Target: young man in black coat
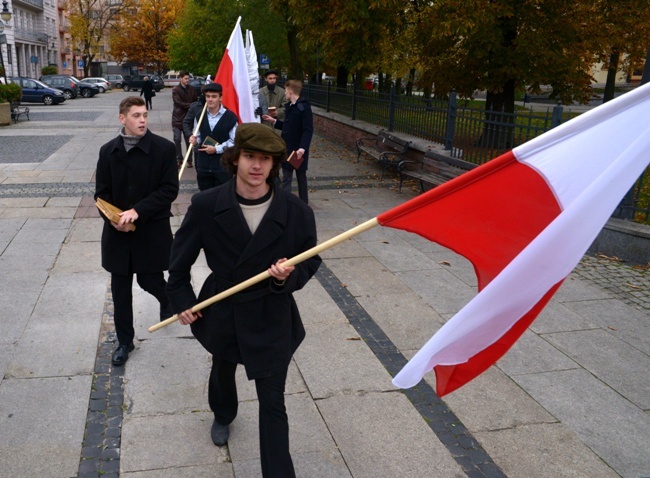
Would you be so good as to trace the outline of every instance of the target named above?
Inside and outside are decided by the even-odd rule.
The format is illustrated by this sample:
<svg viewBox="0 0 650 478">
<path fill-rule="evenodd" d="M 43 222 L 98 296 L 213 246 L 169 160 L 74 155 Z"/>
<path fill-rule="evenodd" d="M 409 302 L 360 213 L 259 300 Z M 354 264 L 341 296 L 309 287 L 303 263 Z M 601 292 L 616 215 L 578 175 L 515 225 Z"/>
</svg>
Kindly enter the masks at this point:
<svg viewBox="0 0 650 478">
<path fill-rule="evenodd" d="M 275 129 L 282 129 L 281 137 L 286 141 L 288 155 L 295 151 L 296 157 L 304 159 L 296 172 L 299 196 L 304 202 L 308 204 L 308 195 L 307 174 L 310 144 L 313 134 L 313 117 L 311 107 L 308 101 L 300 97 L 303 82 L 296 80 L 289 80 L 285 85 L 285 96 L 288 102 L 285 106 L 284 120 L 275 119 L 268 115 L 262 115 L 263 120 L 273 123 Z M 292 181 L 294 169 L 290 164 L 286 163 L 282 165 L 282 187 L 286 192 L 291 192 Z"/>
<path fill-rule="evenodd" d="M 147 111 L 144 101 L 138 97 L 127 97 L 119 105 L 119 119 L 123 126 L 120 135 L 101 147 L 97 165 L 95 199 L 100 198 L 123 210 L 117 224 L 105 219 L 101 240 L 102 254 L 102 265 L 111 275 L 111 287 L 114 305 L 114 319 L 117 338 L 119 343 L 111 358 L 114 365 L 123 365 L 134 348 L 133 340 L 135 335 L 133 324 L 132 293 L 133 273 L 137 274 L 137 281 L 142 288 L 156 297 L 160 304 L 160 320 L 173 316 L 165 292 L 166 284 L 163 271 L 168 268 L 172 237 L 170 222 L 172 202 L 176 199 L 179 188 L 178 174 L 173 143 L 147 130 Z M 135 225 L 135 230 L 131 231 L 131 225 Z"/>
<path fill-rule="evenodd" d="M 191 324 L 193 334 L 214 357 L 209 382 L 209 403 L 215 417 L 211 432 L 212 441 L 219 446 L 227 443 L 230 424 L 237 415 L 238 404 L 235 374 L 237 364 L 243 364 L 248 378 L 255 381 L 259 405 L 260 456 L 263 476 L 289 478 L 295 475 L 289 448 L 289 429 L 284 400 L 284 391 L 288 368 L 293 354 L 304 338 L 305 331 L 292 293 L 302 288 L 315 273 L 322 261 L 317 255 L 295 266 L 282 266 L 286 260 L 314 247 L 318 241 L 313 211 L 297 197 L 273 187 L 281 165 L 286 159 L 286 144 L 268 126 L 257 123 L 245 123 L 238 127 L 233 148 L 228 149 L 222 158 L 234 178 L 222 185 L 196 194 L 173 243 L 167 290 L 173 308 L 182 324 Z M 268 269 L 270 278 L 193 315 L 191 306 L 258 274 Z M 202 249 L 212 273 L 205 282 L 197 299 L 191 284 L 191 268 Z"/>
</svg>

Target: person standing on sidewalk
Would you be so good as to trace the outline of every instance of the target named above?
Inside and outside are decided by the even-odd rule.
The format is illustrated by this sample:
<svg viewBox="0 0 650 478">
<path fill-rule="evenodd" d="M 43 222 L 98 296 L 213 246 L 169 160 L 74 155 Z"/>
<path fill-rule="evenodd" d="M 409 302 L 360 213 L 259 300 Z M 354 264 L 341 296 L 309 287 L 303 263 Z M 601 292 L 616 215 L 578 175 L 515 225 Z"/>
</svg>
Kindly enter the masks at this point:
<svg viewBox="0 0 650 478">
<path fill-rule="evenodd" d="M 183 121 L 190 107 L 198 98 L 198 94 L 194 88 L 189 84 L 190 79 L 188 71 L 179 71 L 179 84 L 172 89 L 173 108 L 172 115 L 172 127 L 174 144 L 176 148 L 176 158 L 178 167 L 181 167 L 183 160 L 183 155 L 182 151 L 181 138 L 184 137 L 186 150 L 189 148 L 189 136 L 185 135 L 183 129 Z M 187 168 L 192 168 L 192 162 L 188 160 Z"/>
<path fill-rule="evenodd" d="M 268 115 L 275 119 L 284 119 L 284 105 L 286 101 L 284 89 L 276 85 L 279 74 L 277 70 L 269 70 L 264 73 L 266 85 L 259 90 L 259 96 L 265 98 L 268 109 Z M 265 123 L 272 127 L 272 122 L 268 121 Z M 262 113 L 267 115 L 267 112 Z"/>
<path fill-rule="evenodd" d="M 298 80 L 289 80 L 285 85 L 285 95 L 288 101 L 285 107 L 284 120 L 275 119 L 268 115 L 262 115 L 263 119 L 273 124 L 274 128 L 283 130 L 281 136 L 286 142 L 288 155 L 295 151 L 297 158 L 303 160 L 296 172 L 299 196 L 304 202 L 308 204 L 308 195 L 307 174 L 310 144 L 313 134 L 313 117 L 311 107 L 308 101 L 300 97 L 302 89 L 302 82 Z M 294 167 L 285 161 L 282 165 L 282 188 L 290 194 L 291 190 Z"/>
<path fill-rule="evenodd" d="M 303 287 L 316 272 L 322 260 L 317 255 L 295 266 L 283 266 L 286 260 L 317 245 L 316 225 L 313 211 L 295 196 L 273 186 L 281 165 L 286 159 L 286 144 L 273 130 L 259 123 L 246 123 L 238 126 L 234 146 L 226 151 L 222 159 L 234 177 L 226 184 L 195 194 L 172 246 L 167 292 L 173 308 L 183 325 L 191 324 L 193 334 L 213 357 L 208 389 L 208 401 L 215 418 L 210 432 L 214 445 L 223 446 L 228 442 L 230 425 L 237 415 L 238 403 L 235 375 L 237 364 L 243 364 L 249 380 L 255 380 L 259 407 L 259 431 L 262 477 L 296 477 L 289 449 L 289 428 L 284 399 L 285 383 L 292 356 L 306 335 L 293 294 Z M 194 305 L 265 270 L 272 277 L 196 313 L 190 311 Z M 212 272 L 205 282 L 197 299 L 191 283 L 191 269 L 202 249 Z"/>
<path fill-rule="evenodd" d="M 231 179 L 232 175 L 221 163 L 221 157 L 224 151 L 233 145 L 238 122 L 237 116 L 222 105 L 222 86 L 215 82 L 202 86 L 202 90 L 207 106 L 206 111 L 198 130 L 198 134 L 190 136 L 189 142 L 195 147 L 197 168 L 196 173 L 198 186 L 201 191 L 217 186 Z M 197 109 L 194 121 L 194 129 L 200 120 L 201 110 Z M 205 143 L 210 140 L 212 144 Z"/>
<path fill-rule="evenodd" d="M 152 109 L 152 98 L 155 94 L 152 82 L 148 76 L 144 76 L 144 82 L 142 87 L 140 97 L 144 96 L 145 101 L 147 109 L 150 110 Z"/>
<path fill-rule="evenodd" d="M 203 110 L 205 103 L 205 98 L 202 92 L 198 98 L 198 100 L 191 105 L 183 121 L 183 127 L 184 135 L 188 138 L 192 136 L 196 123 L 196 119 L 199 118 Z M 198 153 L 198 148 L 192 144 L 192 153 L 188 160 L 188 165 L 192 163 L 192 159 L 196 160 Z"/>
<path fill-rule="evenodd" d="M 147 128 L 147 110 L 143 98 L 131 96 L 121 101 L 119 108 L 119 119 L 123 126 L 118 136 L 101 147 L 96 172 L 96 186 L 95 199 L 100 198 L 123 210 L 117 224 L 105 219 L 101 241 L 102 267 L 111 273 L 111 288 L 114 305 L 114 320 L 118 344 L 112 356 L 112 364 L 119 366 L 125 363 L 134 347 L 133 341 L 135 336 L 133 321 L 132 292 L 133 275 L 137 273 L 137 282 L 146 291 L 153 295 L 160 303 L 160 320 L 173 316 L 165 290 L 164 271 L 168 269 L 172 238 L 170 222 L 172 202 L 176 199 L 179 189 L 178 171 L 176 167 L 174 144 L 168 140 L 152 133 Z M 135 230 L 131 231 L 131 225 L 135 225 Z"/>
</svg>

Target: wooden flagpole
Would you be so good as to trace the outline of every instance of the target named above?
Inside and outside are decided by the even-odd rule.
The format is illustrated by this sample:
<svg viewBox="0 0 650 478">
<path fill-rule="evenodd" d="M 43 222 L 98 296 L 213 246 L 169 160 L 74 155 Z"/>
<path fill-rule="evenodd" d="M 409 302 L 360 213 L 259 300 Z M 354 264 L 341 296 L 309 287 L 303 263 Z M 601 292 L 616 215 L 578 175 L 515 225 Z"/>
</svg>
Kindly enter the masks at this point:
<svg viewBox="0 0 650 478">
<path fill-rule="evenodd" d="M 190 147 L 187 148 L 186 154 L 182 163 L 182 165 L 179 171 L 179 182 L 181 178 L 187 163 L 189 157 L 194 147 L 190 143 Z M 203 108 L 202 112 L 193 133 L 195 137 L 198 133 L 207 108 L 207 101 L 206 101 Z"/>
<path fill-rule="evenodd" d="M 347 231 L 312 248 L 288 260 L 284 264 L 294 266 L 303 261 L 310 258 L 347 240 L 380 224 L 376 217 Z M 206 300 L 195 305 L 191 309 L 194 313 L 230 296 L 235 294 L 255 284 L 271 277 L 267 270 Z M 163 321 L 148 328 L 148 332 L 153 332 L 170 324 L 178 320 L 178 315 L 175 315 Z"/>
</svg>

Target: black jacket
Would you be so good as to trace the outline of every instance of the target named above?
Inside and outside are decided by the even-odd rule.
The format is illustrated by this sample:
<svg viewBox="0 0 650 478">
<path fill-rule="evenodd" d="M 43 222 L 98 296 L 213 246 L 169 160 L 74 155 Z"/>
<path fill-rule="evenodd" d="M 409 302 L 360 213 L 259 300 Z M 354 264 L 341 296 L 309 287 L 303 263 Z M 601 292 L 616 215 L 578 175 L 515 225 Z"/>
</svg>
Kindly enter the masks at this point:
<svg viewBox="0 0 650 478">
<path fill-rule="evenodd" d="M 168 268 L 172 237 L 170 222 L 172 202 L 176 199 L 179 189 L 178 173 L 174 144 L 168 140 L 147 131 L 138 144 L 127 153 L 120 135 L 101 147 L 97 164 L 95 200 L 98 196 L 123 210 L 134 208 L 140 217 L 135 221 L 136 230 L 128 233 L 118 231 L 105 220 L 102 236 L 102 265 L 108 272 L 126 275 L 129 270 L 129 260 L 132 266 L 132 272 L 152 273 L 162 271 Z"/>
<path fill-rule="evenodd" d="M 144 95 L 145 99 L 150 99 L 154 94 L 153 85 L 150 79 L 146 81 L 144 81 L 141 91 L 140 97 Z"/>
<path fill-rule="evenodd" d="M 196 102 L 192 103 L 183 121 L 183 129 L 185 136 L 190 137 L 194 132 L 194 128 L 195 118 L 198 120 L 205 104 L 205 99 L 204 95 L 200 95 Z"/>
<path fill-rule="evenodd" d="M 175 312 L 181 312 L 210 297 L 267 270 L 270 265 L 283 257 L 290 258 L 315 246 L 317 242 L 316 227 L 313 211 L 297 197 L 276 188 L 270 207 L 253 236 L 250 231 L 236 197 L 234 178 L 223 185 L 209 189 L 195 195 L 180 228 L 176 234 L 172 249 L 167 293 Z M 293 354 L 305 336 L 304 328 L 292 293 L 302 288 L 318 269 L 322 259 L 317 255 L 297 265 L 283 287 L 278 287 L 268 279 L 203 310 L 203 317 L 192 324 L 192 332 L 204 347 L 214 355 L 232 362 L 244 364 L 249 379 L 271 375 L 287 367 Z M 191 284 L 190 270 L 202 249 L 212 273 L 204 283 L 198 301 Z"/>
<path fill-rule="evenodd" d="M 285 115 L 284 120 L 277 120 L 274 128 L 282 130 L 281 136 L 285 140 L 287 147 L 287 155 L 296 150 L 302 148 L 305 150 L 302 164 L 298 169 L 303 171 L 308 169 L 309 150 L 311 141 L 313 134 L 313 117 L 311 107 L 308 101 L 300 97 L 293 106 L 289 102 L 285 106 Z M 283 164 L 283 168 L 292 166 Z"/>
</svg>

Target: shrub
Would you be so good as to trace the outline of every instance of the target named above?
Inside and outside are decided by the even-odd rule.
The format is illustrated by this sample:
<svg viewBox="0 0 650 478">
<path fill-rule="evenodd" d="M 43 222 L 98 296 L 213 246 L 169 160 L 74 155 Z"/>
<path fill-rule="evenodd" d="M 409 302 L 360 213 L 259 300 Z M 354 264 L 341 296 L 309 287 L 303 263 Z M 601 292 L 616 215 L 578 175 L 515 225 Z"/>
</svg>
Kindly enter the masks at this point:
<svg viewBox="0 0 650 478">
<path fill-rule="evenodd" d="M 11 83 L 7 85 L 0 84 L 0 103 L 7 102 L 20 102 L 22 95 L 22 88 L 16 84 Z"/>
<path fill-rule="evenodd" d="M 57 67 L 52 65 L 46 65 L 48 66 L 44 66 L 41 70 L 41 74 L 44 75 L 48 75 L 57 74 L 58 72 Z"/>
</svg>

